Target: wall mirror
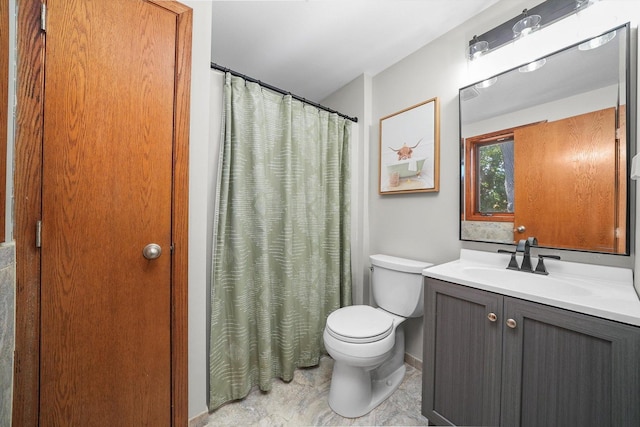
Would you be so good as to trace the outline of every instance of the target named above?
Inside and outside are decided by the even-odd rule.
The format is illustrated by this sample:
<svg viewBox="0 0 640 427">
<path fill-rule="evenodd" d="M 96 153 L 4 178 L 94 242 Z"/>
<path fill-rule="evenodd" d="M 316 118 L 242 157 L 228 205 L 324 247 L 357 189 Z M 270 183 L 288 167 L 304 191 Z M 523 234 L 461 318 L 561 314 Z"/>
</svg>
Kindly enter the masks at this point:
<svg viewBox="0 0 640 427">
<path fill-rule="evenodd" d="M 461 240 L 512 244 L 533 235 L 542 247 L 624 255 L 629 255 L 629 165 L 632 152 L 628 138 L 630 125 L 628 104 L 630 100 L 630 28 L 627 24 L 537 60 L 460 89 L 461 183 Z"/>
</svg>

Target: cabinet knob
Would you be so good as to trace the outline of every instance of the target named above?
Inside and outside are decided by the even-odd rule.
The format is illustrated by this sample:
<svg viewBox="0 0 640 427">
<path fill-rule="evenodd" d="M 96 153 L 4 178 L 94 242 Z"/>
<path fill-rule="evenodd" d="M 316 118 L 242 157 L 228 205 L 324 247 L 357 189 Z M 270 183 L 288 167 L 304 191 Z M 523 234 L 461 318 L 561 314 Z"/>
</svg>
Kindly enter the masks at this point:
<svg viewBox="0 0 640 427">
<path fill-rule="evenodd" d="M 517 322 L 513 319 L 509 318 L 511 319 L 507 319 L 506 324 L 509 328 L 515 329 L 517 326 Z"/>
<path fill-rule="evenodd" d="M 492 312 L 487 315 L 488 320 L 492 322 L 496 322 L 498 318 L 498 316 L 494 313 Z"/>
</svg>

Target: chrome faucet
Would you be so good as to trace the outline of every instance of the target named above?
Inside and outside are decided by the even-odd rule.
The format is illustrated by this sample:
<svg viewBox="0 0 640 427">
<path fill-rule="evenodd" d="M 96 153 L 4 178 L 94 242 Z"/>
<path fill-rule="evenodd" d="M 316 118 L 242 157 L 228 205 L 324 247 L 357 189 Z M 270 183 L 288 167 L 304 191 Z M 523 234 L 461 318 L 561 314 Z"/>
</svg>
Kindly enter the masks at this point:
<svg viewBox="0 0 640 427">
<path fill-rule="evenodd" d="M 536 237 L 529 237 L 528 239 L 524 239 L 519 241 L 516 247 L 515 252 L 503 250 L 498 250 L 499 253 L 507 253 L 511 254 L 511 256 L 507 269 L 530 272 L 534 272 L 531 262 L 531 258 L 530 249 L 533 246 L 537 246 L 538 243 Z M 519 266 L 518 264 L 516 256 L 518 253 L 522 253 L 523 257 L 521 264 Z"/>
<path fill-rule="evenodd" d="M 550 255 L 538 254 L 538 263 L 534 271 L 534 273 L 543 275 L 547 275 L 549 274 L 545 267 L 544 260 L 546 258 L 560 260 L 561 258 L 560 256 L 556 255 Z"/>
<path fill-rule="evenodd" d="M 538 263 L 535 269 L 532 267 L 530 250 L 532 246 L 537 246 L 539 241 L 534 237 L 530 237 L 527 239 L 520 240 L 517 245 L 515 251 L 502 250 L 498 250 L 499 253 L 507 253 L 511 255 L 507 269 L 529 272 L 537 274 L 545 275 L 549 274 L 545 267 L 544 260 L 545 258 L 550 259 L 561 260 L 560 256 L 556 255 L 538 254 Z M 522 253 L 522 261 L 520 265 L 518 265 L 517 256 L 518 253 Z"/>
<path fill-rule="evenodd" d="M 504 250 L 500 249 L 499 248 L 498 253 L 506 253 L 511 255 L 509 263 L 507 267 L 507 269 L 509 269 L 519 271 L 519 266 L 516 257 L 516 252 L 512 251 Z"/>
<path fill-rule="evenodd" d="M 537 239 L 534 237 L 529 237 L 528 239 L 524 239 L 519 241 L 516 248 L 516 253 L 522 253 L 523 257 L 522 261 L 520 265 L 520 271 L 533 272 L 533 268 L 531 263 L 531 259 L 530 250 L 531 246 L 537 246 Z"/>
</svg>

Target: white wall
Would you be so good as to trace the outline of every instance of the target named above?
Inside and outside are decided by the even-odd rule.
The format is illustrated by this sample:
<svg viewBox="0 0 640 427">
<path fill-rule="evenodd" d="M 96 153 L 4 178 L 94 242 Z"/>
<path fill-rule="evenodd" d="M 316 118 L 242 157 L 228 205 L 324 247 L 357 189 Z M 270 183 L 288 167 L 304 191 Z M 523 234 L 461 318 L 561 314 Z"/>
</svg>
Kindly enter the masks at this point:
<svg viewBox="0 0 640 427">
<path fill-rule="evenodd" d="M 369 253 L 368 240 L 368 207 L 369 193 L 363 190 L 368 182 L 369 170 L 366 160 L 369 156 L 369 146 L 365 142 L 369 140 L 369 129 L 371 122 L 371 76 L 361 75 L 339 91 L 322 100 L 321 104 L 351 117 L 357 117 L 359 122 L 352 124 L 352 134 L 351 155 L 353 160 L 351 170 L 352 192 L 351 204 L 352 228 L 352 264 L 353 286 L 352 291 L 354 304 L 369 304 L 369 289 L 368 285 L 369 265 L 367 257 Z"/>
<path fill-rule="evenodd" d="M 207 272 L 208 218 L 210 214 L 209 197 L 210 190 L 207 178 L 210 174 L 210 111 L 212 104 L 210 98 L 210 67 L 212 8 L 211 0 L 192 0 L 182 2 L 193 9 L 193 34 L 191 90 L 189 206 L 189 244 L 188 349 L 189 418 L 193 417 L 207 411 L 207 389 L 208 367 L 206 358 L 207 352 Z"/>
<path fill-rule="evenodd" d="M 461 137 L 465 138 L 492 132 L 499 129 L 508 129 L 539 121 L 551 122 L 616 106 L 618 86 L 615 85 L 576 95 L 551 102 L 512 112 L 473 123 L 464 124 Z"/>
</svg>

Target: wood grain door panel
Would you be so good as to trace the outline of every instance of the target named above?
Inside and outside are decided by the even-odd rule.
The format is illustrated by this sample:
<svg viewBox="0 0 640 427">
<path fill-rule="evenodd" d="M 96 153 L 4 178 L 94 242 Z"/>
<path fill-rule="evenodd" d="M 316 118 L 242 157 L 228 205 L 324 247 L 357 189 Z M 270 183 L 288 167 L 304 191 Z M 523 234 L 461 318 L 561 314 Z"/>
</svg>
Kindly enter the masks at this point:
<svg viewBox="0 0 640 427">
<path fill-rule="evenodd" d="M 171 246 L 174 91 L 176 60 L 176 18 L 150 2 L 124 0 L 110 1 L 48 0 L 43 161 L 40 405 L 40 425 L 81 425 L 89 421 L 107 425 L 170 425 L 171 416 Z M 141 255 L 145 244 L 158 243 L 165 251 L 157 260 L 148 260 Z"/>
<path fill-rule="evenodd" d="M 94 425 L 185 425 L 188 418 L 187 349 L 188 183 L 189 92 L 190 86 L 192 10 L 176 1 L 154 0 L 130 0 L 125 7 L 122 1 L 117 2 L 117 7 L 100 9 L 104 14 L 95 14 L 99 1 L 76 1 L 64 6 L 81 11 L 78 17 L 64 11 L 64 16 L 79 20 L 65 23 L 66 35 L 75 39 L 76 56 L 89 58 L 100 63 L 100 73 L 110 72 L 101 65 L 116 66 L 113 61 L 127 60 L 132 56 L 115 49 L 103 49 L 104 56 L 99 58 L 93 51 L 87 51 L 83 39 L 97 40 L 107 30 L 122 43 L 135 44 L 145 39 L 132 37 L 130 30 L 123 31 L 112 12 L 145 12 L 151 6 L 171 17 L 171 26 L 175 32 L 175 67 L 172 86 L 174 93 L 173 106 L 162 106 L 173 110 L 173 165 L 171 229 L 172 253 L 165 252 L 163 256 L 171 256 L 171 349 L 170 420 L 166 419 L 166 405 L 160 415 L 161 421 L 138 422 L 155 408 L 143 405 L 136 408 L 139 417 L 132 420 L 118 407 L 127 397 L 111 400 L 114 393 L 106 387 L 86 387 L 96 401 L 103 399 L 93 407 L 84 409 L 72 399 L 83 396 L 70 388 L 75 382 L 66 380 L 68 385 L 55 387 L 55 392 L 59 393 L 67 403 L 78 407 L 72 408 L 56 404 L 53 410 L 61 425 L 86 425 L 87 421 Z M 41 291 L 41 254 L 51 253 L 52 247 L 39 248 L 35 246 L 36 222 L 43 218 L 43 152 L 51 153 L 51 148 L 43 149 L 44 117 L 45 51 L 48 38 L 63 27 L 53 19 L 46 34 L 40 29 L 41 0 L 17 0 L 18 27 L 17 90 L 14 197 L 15 205 L 14 237 L 16 244 L 16 339 L 13 411 L 13 425 L 26 427 L 52 424 L 52 420 L 40 422 L 40 396 L 41 322 L 41 309 L 53 312 L 56 308 L 49 305 Z M 104 211 L 95 210 L 100 214 L 82 237 L 80 233 L 65 235 L 71 242 L 83 241 L 96 234 L 104 216 L 129 207 L 117 204 L 113 201 Z M 86 82 L 78 80 L 78 88 L 71 85 L 64 95 L 69 103 L 75 105 L 74 113 L 79 117 L 76 124 L 81 124 L 85 106 L 71 101 L 86 92 Z M 137 19 L 127 17 L 126 22 L 141 31 L 155 31 L 152 26 L 169 21 L 146 15 Z M 119 104 L 133 102 L 128 93 L 123 96 L 111 96 L 109 104 L 99 105 L 105 111 L 101 121 L 110 121 Z M 88 413 L 100 407 L 111 406 L 107 419 L 93 416 L 78 423 L 75 417 L 82 411 Z M 63 67 L 58 70 L 63 73 L 72 72 L 85 78 L 101 78 L 107 84 L 107 77 L 77 69 L 71 70 Z M 140 252 L 131 248 L 139 243 L 120 241 L 117 251 L 127 250 L 138 256 Z M 67 261 L 63 271 L 79 277 L 77 261 Z M 140 368 L 145 362 L 131 354 L 122 356 L 123 364 L 137 364 Z M 110 354 L 101 356 L 100 362 L 114 360 L 115 346 L 102 346 L 111 350 Z M 132 334 L 126 331 L 106 332 L 97 330 L 97 334 L 107 335 Z M 74 175 L 79 181 L 80 172 L 74 172 L 68 181 L 60 180 L 71 188 Z M 53 231 L 45 224 L 44 233 L 50 244 Z M 60 351 L 55 357 L 80 360 L 77 356 L 71 356 Z M 111 369 L 96 362 L 91 369 L 105 371 Z M 63 3 L 51 0 L 48 8 L 56 9 Z M 114 239 L 106 232 L 99 237 L 106 239 L 110 245 Z M 90 25 L 82 15 L 92 10 Z M 115 287 L 120 281 L 110 277 L 105 279 Z M 88 196 L 76 194 L 73 200 L 88 200 Z M 119 123 L 110 130 L 116 133 L 123 125 Z M 124 379 L 124 375 L 114 369 L 111 373 Z M 83 165 L 83 159 L 77 159 L 74 167 Z M 104 268 L 99 273 L 112 274 L 112 270 Z M 149 46 L 158 45 L 158 38 L 149 42 Z M 55 255 L 66 260 L 74 259 L 67 255 Z M 150 129 L 156 125 L 148 120 L 146 128 Z M 110 131 L 103 125 L 100 129 L 101 134 Z M 96 164 L 94 172 L 101 173 L 101 166 Z M 95 322 L 92 309 L 88 322 Z M 81 157 L 85 154 L 76 149 L 76 156 Z M 80 132 L 81 128 L 70 125 L 71 129 Z M 136 381 L 140 378 L 128 377 L 127 381 Z M 91 148 L 91 144 L 84 144 L 83 149 Z M 134 196 L 134 190 L 123 190 Z M 79 344 L 79 340 L 74 337 L 72 343 Z M 125 85 L 132 75 L 126 75 Z M 133 323 L 124 329 L 137 327 Z M 145 200 L 152 203 L 147 193 Z M 158 65 L 154 59 L 148 63 Z M 113 163 L 126 161 L 120 158 Z M 147 113 L 139 110 L 136 115 Z M 48 171 L 49 176 L 58 174 Z M 51 77 L 51 68 L 46 77 Z M 54 14 L 62 13 L 53 9 Z M 94 275 L 98 274 L 97 266 Z"/>
<path fill-rule="evenodd" d="M 515 131 L 514 157 L 515 161 L 515 227 L 524 225 L 526 229 L 525 236 L 536 236 L 541 246 L 578 249 L 600 252 L 616 252 L 616 241 L 618 214 L 617 203 L 619 199 L 618 173 L 616 169 L 618 152 L 615 132 L 616 124 L 614 107 L 565 119 L 520 128 Z M 515 242 L 524 237 L 520 234 L 514 233 Z"/>
</svg>

